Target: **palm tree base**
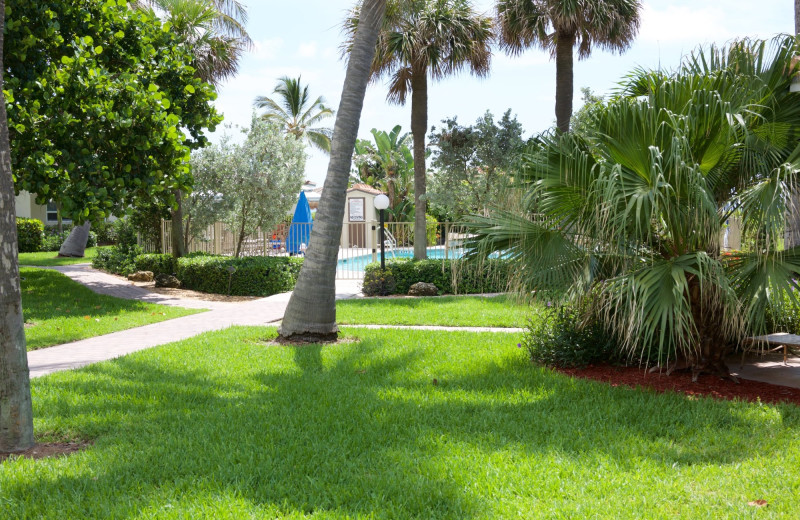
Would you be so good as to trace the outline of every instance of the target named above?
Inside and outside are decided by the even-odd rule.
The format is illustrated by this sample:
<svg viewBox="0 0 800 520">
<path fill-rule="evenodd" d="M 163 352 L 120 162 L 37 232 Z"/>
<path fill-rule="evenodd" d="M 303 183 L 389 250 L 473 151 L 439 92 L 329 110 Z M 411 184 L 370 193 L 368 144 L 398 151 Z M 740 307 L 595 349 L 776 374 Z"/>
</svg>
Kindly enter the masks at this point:
<svg viewBox="0 0 800 520">
<path fill-rule="evenodd" d="M 299 346 L 310 344 L 331 343 L 336 343 L 339 339 L 338 331 L 329 333 L 313 333 L 309 332 L 299 333 L 294 333 L 284 336 L 279 329 L 279 335 L 275 341 L 280 344 Z"/>
</svg>

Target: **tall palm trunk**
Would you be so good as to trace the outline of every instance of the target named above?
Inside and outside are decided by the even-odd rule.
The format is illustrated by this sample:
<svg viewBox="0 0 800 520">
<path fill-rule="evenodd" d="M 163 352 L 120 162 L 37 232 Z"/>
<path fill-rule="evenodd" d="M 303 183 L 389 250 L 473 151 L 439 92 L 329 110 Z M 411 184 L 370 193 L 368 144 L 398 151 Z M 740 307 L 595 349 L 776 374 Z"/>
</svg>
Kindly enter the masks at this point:
<svg viewBox="0 0 800 520">
<path fill-rule="evenodd" d="M 336 339 L 337 333 L 335 299 L 335 274 L 344 216 L 346 193 L 352 157 L 358 130 L 363 103 L 379 29 L 385 10 L 386 0 L 365 0 L 361 13 L 348 65 L 339 108 L 335 121 L 329 165 L 323 191 L 305 258 L 297 283 L 289 302 L 279 333 L 284 338 L 315 340 L 322 339 Z"/>
<path fill-rule="evenodd" d="M 411 127 L 413 139 L 415 206 L 414 239 L 414 259 L 426 259 L 427 238 L 426 229 L 426 211 L 427 207 L 426 192 L 425 136 L 427 129 L 427 70 L 414 70 L 412 74 Z"/>
<path fill-rule="evenodd" d="M 575 42 L 575 35 L 570 33 L 563 33 L 559 31 L 556 37 L 556 100 L 555 109 L 557 128 L 563 133 L 569 132 L 570 120 L 572 113 L 573 87 L 573 49 Z"/>
<path fill-rule="evenodd" d="M 794 10 L 795 16 L 795 33 L 796 35 L 800 35 L 800 0 L 795 0 L 794 4 L 795 8 Z"/>
<path fill-rule="evenodd" d="M 800 245 L 800 193 L 795 189 L 792 193 L 789 206 L 787 210 L 784 239 L 784 248 L 791 248 Z M 794 6 L 795 22 L 795 34 L 800 36 L 800 0 L 795 0 Z"/>
<path fill-rule="evenodd" d="M 0 101 L 0 452 L 13 452 L 28 449 L 34 445 L 30 387 L 21 299 L 14 189 L 11 172 L 10 147 L 5 100 L 3 95 Z M 0 0 L 0 92 L 3 85 L 3 44 L 5 0 Z"/>
</svg>

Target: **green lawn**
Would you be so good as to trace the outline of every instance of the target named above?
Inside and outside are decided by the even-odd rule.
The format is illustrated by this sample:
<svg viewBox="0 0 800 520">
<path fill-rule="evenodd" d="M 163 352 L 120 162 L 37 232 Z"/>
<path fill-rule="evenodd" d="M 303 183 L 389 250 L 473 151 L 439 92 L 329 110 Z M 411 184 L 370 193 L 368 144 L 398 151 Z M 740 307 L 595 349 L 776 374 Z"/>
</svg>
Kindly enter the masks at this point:
<svg viewBox="0 0 800 520">
<path fill-rule="evenodd" d="M 346 329 L 350 342 L 330 346 L 282 347 L 263 342 L 275 329 L 236 327 L 88 367 L 32 380 L 35 426 L 40 439 L 93 439 L 91 448 L 69 457 L 34 461 L 13 459 L 0 464 L 0 518 L 265 518 L 453 518 L 671 518 L 800 518 L 800 408 L 724 401 L 642 391 L 568 378 L 531 365 L 516 345 L 520 335 Z M 768 508 L 748 507 L 748 501 L 766 499 Z"/>
<path fill-rule="evenodd" d="M 530 314 L 530 305 L 517 303 L 503 295 L 492 297 L 464 296 L 451 296 L 431 298 L 371 298 L 344 300 L 337 301 L 337 323 L 342 324 L 436 325 L 447 326 L 474 326 L 523 327 Z"/>
<path fill-rule="evenodd" d="M 58 257 L 58 252 L 19 253 L 19 264 L 29 266 L 48 266 L 69 265 L 81 263 L 90 263 L 96 255 L 99 248 L 95 247 L 85 249 L 85 256 L 82 258 Z"/>
<path fill-rule="evenodd" d="M 196 313 L 201 311 L 133 301 L 97 294 L 56 271 L 32 268 L 21 268 L 23 313 L 25 318 L 27 347 L 31 350 L 109 333 Z"/>
</svg>

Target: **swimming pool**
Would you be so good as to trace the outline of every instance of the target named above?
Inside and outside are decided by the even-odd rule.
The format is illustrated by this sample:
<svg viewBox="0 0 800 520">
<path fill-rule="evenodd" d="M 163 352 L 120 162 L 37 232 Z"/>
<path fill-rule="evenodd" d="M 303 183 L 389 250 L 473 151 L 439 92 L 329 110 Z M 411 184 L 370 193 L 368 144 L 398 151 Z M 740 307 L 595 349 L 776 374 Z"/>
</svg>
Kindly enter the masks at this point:
<svg viewBox="0 0 800 520">
<path fill-rule="evenodd" d="M 364 271 L 366 265 L 373 262 L 373 258 L 372 254 L 368 254 L 349 258 L 343 258 L 338 260 L 337 265 L 337 270 L 342 271 Z M 413 248 L 396 248 L 393 252 L 385 251 L 385 260 L 388 262 L 395 258 L 414 258 Z M 445 250 L 440 247 L 436 248 L 427 248 L 427 259 L 445 259 Z M 448 251 L 448 258 L 458 258 L 462 255 L 462 251 L 452 249 Z M 380 260 L 380 252 L 378 252 L 376 258 L 379 263 Z"/>
</svg>

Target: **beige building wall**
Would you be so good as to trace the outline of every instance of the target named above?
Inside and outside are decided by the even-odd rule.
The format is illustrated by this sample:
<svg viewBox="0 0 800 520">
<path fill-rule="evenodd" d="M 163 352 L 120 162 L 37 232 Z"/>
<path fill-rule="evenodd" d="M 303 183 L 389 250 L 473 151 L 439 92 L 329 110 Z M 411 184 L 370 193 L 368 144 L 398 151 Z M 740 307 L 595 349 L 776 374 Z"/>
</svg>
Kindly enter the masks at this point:
<svg viewBox="0 0 800 520">
<path fill-rule="evenodd" d="M 21 190 L 20 194 L 15 197 L 15 204 L 16 216 L 22 218 L 32 218 L 37 219 L 48 225 L 52 225 L 56 223 L 56 221 L 47 221 L 47 211 L 46 206 L 42 205 L 36 204 L 34 195 Z"/>
</svg>

